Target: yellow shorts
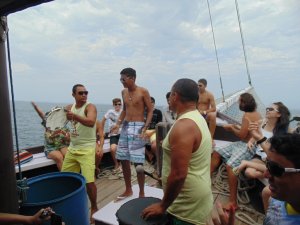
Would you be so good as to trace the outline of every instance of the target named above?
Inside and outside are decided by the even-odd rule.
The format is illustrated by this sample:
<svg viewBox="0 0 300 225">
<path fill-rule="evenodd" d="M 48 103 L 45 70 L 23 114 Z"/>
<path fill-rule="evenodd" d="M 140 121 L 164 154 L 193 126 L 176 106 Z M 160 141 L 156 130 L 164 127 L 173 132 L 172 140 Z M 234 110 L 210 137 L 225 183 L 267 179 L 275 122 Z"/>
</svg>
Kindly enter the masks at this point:
<svg viewBox="0 0 300 225">
<path fill-rule="evenodd" d="M 149 129 L 151 130 L 146 130 L 146 135 L 149 139 L 151 144 L 153 141 L 156 141 L 156 134 L 155 129 Z"/>
<path fill-rule="evenodd" d="M 151 135 L 150 138 L 150 143 L 153 143 L 151 142 L 156 141 L 156 133 L 155 133 Z"/>
<path fill-rule="evenodd" d="M 63 162 L 62 171 L 63 172 L 72 172 L 79 173 L 81 170 L 81 174 L 85 177 L 86 181 L 86 183 L 90 183 L 95 181 L 95 148 L 87 148 L 89 149 L 72 150 L 68 150 L 68 151 Z"/>
</svg>

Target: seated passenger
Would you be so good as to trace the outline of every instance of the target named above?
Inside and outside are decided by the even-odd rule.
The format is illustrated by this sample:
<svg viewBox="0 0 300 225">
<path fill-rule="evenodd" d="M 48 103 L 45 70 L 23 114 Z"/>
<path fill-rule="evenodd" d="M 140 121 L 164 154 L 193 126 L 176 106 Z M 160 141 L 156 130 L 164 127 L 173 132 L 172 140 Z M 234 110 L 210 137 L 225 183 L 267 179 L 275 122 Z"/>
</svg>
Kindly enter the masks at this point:
<svg viewBox="0 0 300 225">
<path fill-rule="evenodd" d="M 149 138 L 150 145 L 148 148 L 146 145 L 146 149 L 149 151 L 146 151 L 146 155 L 150 163 L 154 163 L 157 149 L 156 144 L 156 134 L 155 130 L 156 126 L 157 123 L 162 122 L 162 113 L 159 109 L 155 108 L 155 100 L 152 96 L 151 98 L 151 102 L 153 109 L 153 115 L 150 123 L 148 128 L 146 132 L 147 137 Z"/>
<path fill-rule="evenodd" d="M 206 79 L 200 79 L 198 82 L 199 91 L 198 108 L 198 109 L 201 114 L 206 120 L 208 123 L 208 124 L 212 139 L 213 141 L 213 139 L 216 127 L 216 106 L 214 96 L 212 93 L 206 90 L 207 84 L 207 83 Z M 213 147 L 215 146 L 214 141 L 213 142 Z"/>
<path fill-rule="evenodd" d="M 260 122 L 251 122 L 249 125 L 249 129 L 251 133 L 252 137 L 248 143 L 248 149 L 255 152 L 254 158 L 249 161 L 243 160 L 237 168 L 238 172 L 245 170 L 245 176 L 249 178 L 258 179 L 262 179 L 264 176 L 266 155 L 266 151 L 269 149 L 270 145 L 268 141 L 273 135 L 284 134 L 288 132 L 289 126 L 290 113 L 287 107 L 283 103 L 279 102 L 274 102 L 271 106 L 266 108 L 265 121 L 260 129 Z M 270 192 L 269 193 L 267 187 L 263 192 L 263 201 L 265 210 L 266 210 Z"/>
<path fill-rule="evenodd" d="M 168 105 L 166 109 L 164 109 L 162 113 L 163 113 L 163 122 L 166 122 L 172 124 L 175 122 L 177 116 L 175 112 L 170 108 L 170 98 L 169 100 L 171 92 L 168 92 L 166 95 L 166 97 Z"/>
<path fill-rule="evenodd" d="M 223 160 L 226 164 L 226 168 L 228 176 L 230 196 L 229 199 L 229 203 L 225 207 L 227 210 L 231 207 L 237 208 L 237 183 L 238 181 L 232 169 L 236 167 L 240 164 L 242 160 L 250 160 L 253 156 L 255 152 L 249 151 L 248 152 L 246 142 L 252 137 L 248 130 L 249 126 L 249 121 L 257 121 L 261 119 L 260 113 L 255 110 L 257 106 L 254 98 L 250 93 L 245 93 L 240 95 L 239 102 L 239 106 L 240 110 L 245 112 L 242 118 L 242 122 L 241 126 L 236 125 L 232 124 L 227 124 L 222 127 L 227 130 L 234 133 L 238 137 L 242 140 L 241 141 L 235 142 L 223 148 L 218 149 L 214 151 L 212 155 L 211 168 L 211 175 L 218 167 Z"/>
<path fill-rule="evenodd" d="M 67 147 L 69 146 L 70 140 L 69 130 L 68 128 L 64 128 L 58 129 L 53 131 L 46 127 L 47 112 L 46 115 L 34 102 L 30 102 L 42 120 L 42 124 L 45 128 L 45 135 L 44 133 L 45 140 L 44 151 L 47 158 L 52 159 L 55 161 L 59 171 L 61 171 L 62 165 L 64 158 L 65 155 L 67 151 Z"/>
<path fill-rule="evenodd" d="M 112 158 L 114 162 L 114 170 L 121 170 L 120 165 L 117 159 L 116 158 L 116 153 L 118 145 L 120 135 L 121 127 L 119 127 L 119 130 L 115 133 L 114 134 L 111 130 L 117 122 L 122 110 L 122 103 L 120 98 L 115 98 L 112 100 L 113 106 L 114 108 L 107 111 L 105 115 L 103 117 L 101 121 L 101 126 L 103 130 L 103 134 L 104 136 L 104 132 L 105 122 L 108 121 L 109 132 L 110 144 L 110 150 Z M 102 148 L 104 143 L 103 141 Z"/>
</svg>

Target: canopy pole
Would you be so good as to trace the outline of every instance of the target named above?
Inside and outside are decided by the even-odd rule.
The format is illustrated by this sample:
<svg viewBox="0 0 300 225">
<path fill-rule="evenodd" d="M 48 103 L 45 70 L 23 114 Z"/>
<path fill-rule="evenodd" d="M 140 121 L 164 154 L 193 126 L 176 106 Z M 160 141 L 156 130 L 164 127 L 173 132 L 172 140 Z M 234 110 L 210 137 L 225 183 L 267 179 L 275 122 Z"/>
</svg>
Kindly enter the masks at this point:
<svg viewBox="0 0 300 225">
<path fill-rule="evenodd" d="M 223 103 L 224 101 L 225 103 L 225 99 L 223 87 L 222 79 L 221 75 L 219 62 L 217 49 L 216 44 L 214 32 L 212 19 L 211 14 L 209 2 L 209 0 L 207 0 L 208 9 L 209 13 L 211 28 L 212 30 L 213 40 L 215 52 L 217 63 L 218 68 L 219 78 L 222 94 Z"/>
<path fill-rule="evenodd" d="M 248 82 L 251 87 L 252 85 L 251 78 L 249 70 L 247 56 L 246 52 L 244 39 L 242 27 L 241 22 L 240 15 L 239 11 L 238 2 L 239 1 L 235 0 L 236 11 L 239 25 L 240 33 L 242 44 L 244 57 L 246 69 L 248 78 Z"/>
<path fill-rule="evenodd" d="M 0 144 L 0 175 L 1 179 L 0 186 L 0 200 L 3 204 L 0 204 L 0 212 L 13 213 L 18 213 L 18 198 L 16 186 L 16 177 L 13 154 L 13 142 L 11 121 L 11 117 L 8 82 L 5 45 L 7 29 L 7 24 L 6 17 L 1 17 L 0 22 L 1 22 L 0 27 L 0 103 L 1 107 L 0 114 L 0 122 L 1 126 L 0 131 L 0 135 L 1 139 Z"/>
</svg>

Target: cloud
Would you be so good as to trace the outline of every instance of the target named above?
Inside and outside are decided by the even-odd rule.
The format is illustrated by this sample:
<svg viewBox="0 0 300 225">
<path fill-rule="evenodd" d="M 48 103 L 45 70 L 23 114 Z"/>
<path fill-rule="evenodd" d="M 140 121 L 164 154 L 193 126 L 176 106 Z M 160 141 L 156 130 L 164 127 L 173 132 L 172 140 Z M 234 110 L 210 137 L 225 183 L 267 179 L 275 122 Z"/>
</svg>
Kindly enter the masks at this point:
<svg viewBox="0 0 300 225">
<path fill-rule="evenodd" d="M 169 1 L 133 1 L 64 0 L 47 3 L 9 16 L 9 20 L 11 51 L 17 100 L 31 100 L 37 98 L 38 101 L 64 102 L 73 101 L 69 91 L 74 83 L 84 83 L 89 87 L 91 100 L 98 103 L 109 103 L 113 97 L 119 97 L 122 86 L 119 81 L 119 70 L 129 66 L 135 68 L 138 74 L 137 81 L 139 85 L 147 87 L 156 100 L 158 105 L 165 104 L 165 94 L 171 87 L 175 80 L 184 76 L 196 80 L 202 77 L 208 78 L 208 87 L 217 97 L 221 95 L 218 70 L 208 10 L 206 1 L 195 1 L 183 2 L 179 0 Z M 276 96 L 280 101 L 281 95 L 273 91 L 279 89 L 280 82 L 274 81 L 274 85 L 269 84 L 273 77 L 281 81 L 286 75 L 285 91 L 295 88 L 294 81 L 299 74 L 300 48 L 299 4 L 297 0 L 266 0 L 262 1 L 238 1 L 250 72 L 256 88 L 266 96 Z M 209 1 L 219 60 L 221 75 L 227 93 L 243 88 L 248 84 L 238 23 L 234 1 L 221 0 L 219 1 Z M 297 100 L 293 95 L 286 99 L 291 106 L 297 105 Z M 25 87 L 33 83 L 37 88 L 30 93 Z"/>
</svg>

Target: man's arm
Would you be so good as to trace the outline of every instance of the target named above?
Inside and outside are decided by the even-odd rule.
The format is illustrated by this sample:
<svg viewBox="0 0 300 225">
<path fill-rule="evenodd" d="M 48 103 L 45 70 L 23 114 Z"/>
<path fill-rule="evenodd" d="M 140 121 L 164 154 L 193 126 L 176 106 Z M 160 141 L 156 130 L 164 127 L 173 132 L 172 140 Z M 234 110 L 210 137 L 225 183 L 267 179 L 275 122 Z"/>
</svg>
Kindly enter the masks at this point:
<svg viewBox="0 0 300 225">
<path fill-rule="evenodd" d="M 209 93 L 210 108 L 207 110 L 206 109 L 206 113 L 212 112 L 216 112 L 216 108 L 215 99 L 213 95 L 214 94 Z"/>
<path fill-rule="evenodd" d="M 183 119 L 178 121 L 175 125 L 170 134 L 169 139 L 171 151 L 171 168 L 170 173 L 168 177 L 163 199 L 161 204 L 165 210 L 167 209 L 177 197 L 181 190 L 187 175 L 189 162 L 191 158 L 193 152 L 195 141 L 195 136 L 199 134 L 201 136 L 200 130 L 197 128 L 198 132 L 195 132 L 195 129 L 190 129 L 196 126 L 192 120 L 188 119 Z"/>
<path fill-rule="evenodd" d="M 147 89 L 144 89 L 143 94 L 143 98 L 145 105 L 147 108 L 147 116 L 144 127 L 142 131 L 143 131 L 143 133 L 146 131 L 150 124 L 152 119 L 153 113 L 153 107 L 152 107 L 150 95 Z"/>
<path fill-rule="evenodd" d="M 227 124 L 223 125 L 223 128 L 226 130 L 233 132 L 239 139 L 243 140 L 248 136 L 248 132 L 249 122 L 247 118 L 246 120 L 245 113 L 242 119 L 242 123 L 241 126 L 233 124 Z"/>
<path fill-rule="evenodd" d="M 100 148 L 101 147 L 100 151 L 103 147 L 104 143 L 104 135 L 105 137 L 104 128 L 105 122 L 106 120 L 104 116 L 103 119 L 100 121 L 95 122 L 97 123 L 96 128 L 96 134 L 98 134 L 100 139 L 99 142 L 97 140 L 97 144 L 98 144 Z"/>
<path fill-rule="evenodd" d="M 83 117 L 73 113 L 74 112 L 68 111 L 67 114 L 67 119 L 72 121 L 76 121 L 84 125 L 85 126 L 89 127 L 93 127 L 95 125 L 96 121 L 97 114 L 97 110 L 95 106 L 96 105 L 90 104 L 88 105 L 87 106 L 85 112 L 86 113 L 86 117 Z"/>
<path fill-rule="evenodd" d="M 111 132 L 117 134 L 119 132 L 119 128 L 121 124 L 122 124 L 124 119 L 126 115 L 126 105 L 124 99 L 124 89 L 122 92 L 122 98 L 124 105 L 123 103 L 123 108 L 117 121 L 115 125 L 111 128 Z"/>
</svg>

